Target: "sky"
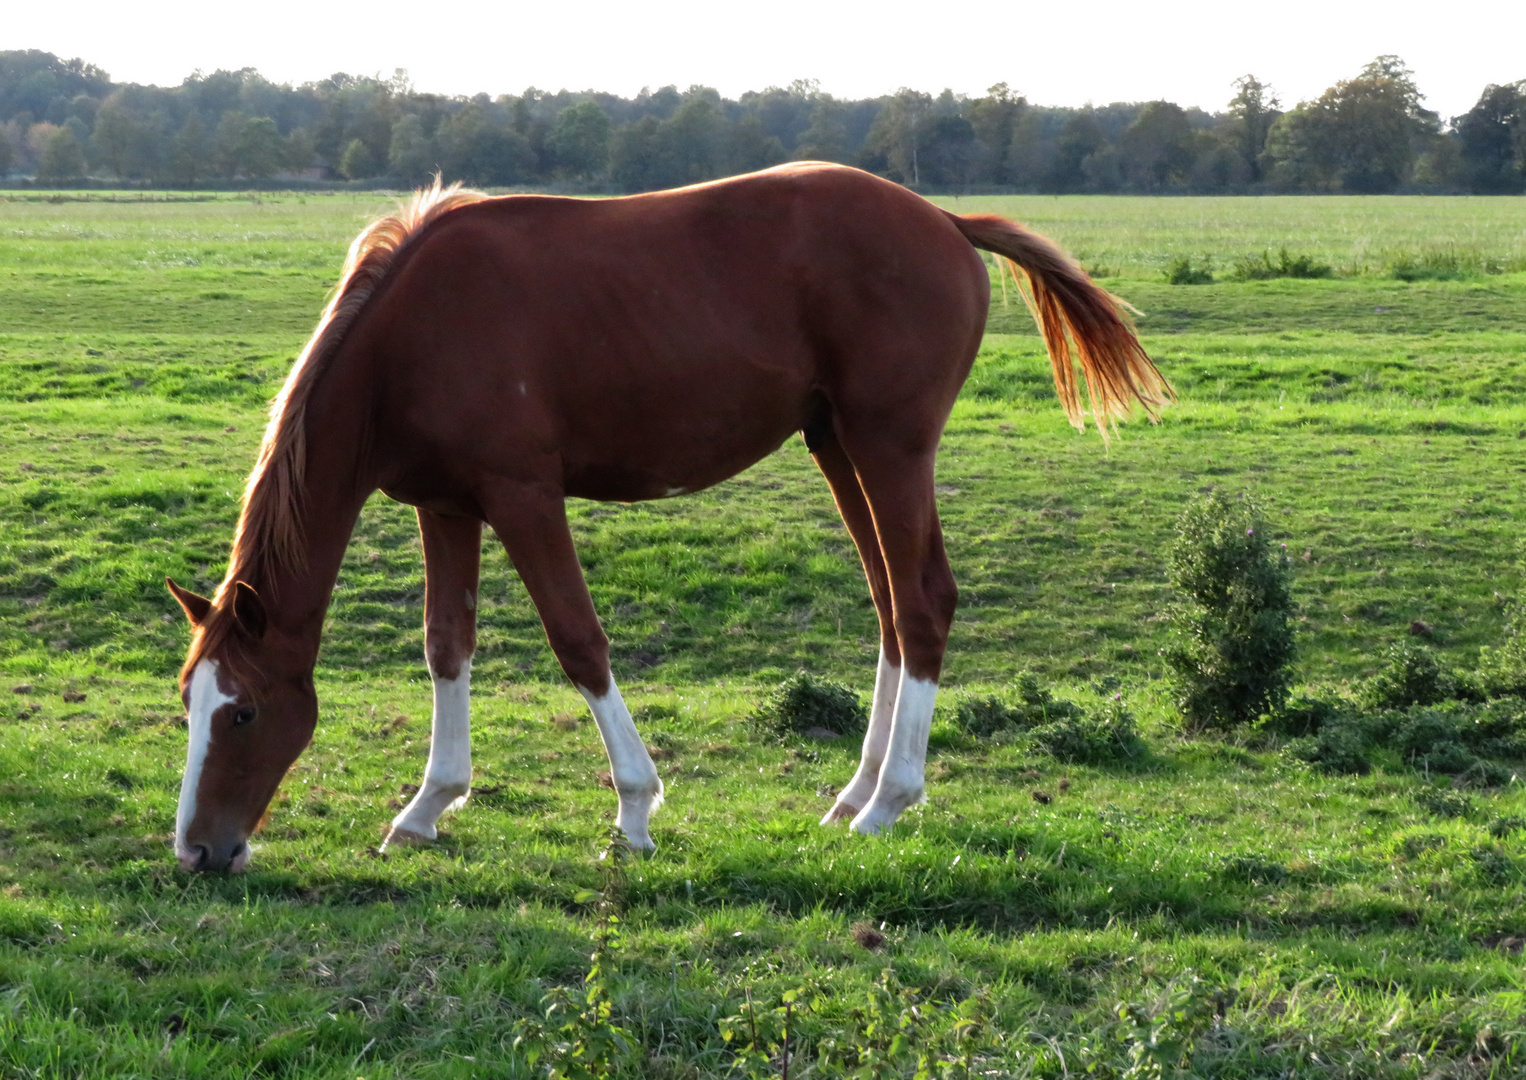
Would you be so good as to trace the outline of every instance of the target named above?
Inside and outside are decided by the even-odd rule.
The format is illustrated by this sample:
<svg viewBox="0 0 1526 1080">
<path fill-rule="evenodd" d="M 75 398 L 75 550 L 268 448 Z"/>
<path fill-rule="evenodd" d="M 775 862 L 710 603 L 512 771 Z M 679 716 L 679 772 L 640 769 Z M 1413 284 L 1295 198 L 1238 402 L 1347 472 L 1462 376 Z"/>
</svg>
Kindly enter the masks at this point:
<svg viewBox="0 0 1526 1080">
<path fill-rule="evenodd" d="M 574 4 L 421 0 L 262 0 L 238 4 L 191 0 L 75 0 L 60 6 L 6 0 L 0 24 L 0 49 L 36 48 L 92 62 L 120 80 L 173 86 L 196 69 L 253 67 L 275 82 L 303 83 L 339 72 L 388 75 L 403 67 L 419 90 L 453 94 L 595 89 L 630 96 L 645 86 L 708 84 L 727 96 L 810 78 L 838 97 L 877 96 L 903 86 L 976 95 L 1002 80 L 1036 104 L 1059 105 L 1164 99 L 1217 111 L 1233 96 L 1232 80 L 1249 72 L 1272 86 L 1286 107 L 1315 96 L 1380 54 L 1399 54 L 1411 67 L 1428 106 L 1446 118 L 1468 110 L 1487 83 L 1526 80 L 1526 0 L 1471 0 L 1457 8 L 1413 0 L 1280 0 L 1275 5 L 1178 0 L 1049 0 L 965 0 L 957 5 L 778 0 L 766 5 L 696 0 L 581 0 Z"/>
</svg>

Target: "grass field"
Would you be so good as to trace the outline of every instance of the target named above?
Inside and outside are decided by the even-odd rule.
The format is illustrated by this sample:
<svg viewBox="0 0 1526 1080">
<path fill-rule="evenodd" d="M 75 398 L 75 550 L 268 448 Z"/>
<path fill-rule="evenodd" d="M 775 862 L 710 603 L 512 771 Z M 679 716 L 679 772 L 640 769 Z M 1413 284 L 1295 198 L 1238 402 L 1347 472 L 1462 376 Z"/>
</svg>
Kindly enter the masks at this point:
<svg viewBox="0 0 1526 1080">
<path fill-rule="evenodd" d="M 797 440 L 742 477 L 694 498 L 628 507 L 574 504 L 573 524 L 627 693 L 662 759 L 670 800 L 654 822 L 659 854 L 631 866 L 608 994 L 639 1051 L 621 1067 L 632 1077 L 747 1074 L 722 1029 L 752 1001 L 766 1026 L 786 991 L 802 990 L 792 1075 L 842 1075 L 840 1046 L 872 1054 L 864 1075 L 912 1075 L 893 1060 L 873 1070 L 874 1009 L 947 1035 L 951 1016 L 873 994 L 885 968 L 900 987 L 986 1016 L 974 1071 L 996 1076 L 1122 1076 L 1145 1037 L 1118 1016 L 1153 1017 L 1163 1039 L 1197 1031 L 1192 1067 L 1200 1076 L 1499 1077 L 1526 1075 L 1526 835 L 1521 784 L 1474 793 L 1458 816 L 1437 816 L 1430 779 L 1391 756 L 1361 778 L 1316 774 L 1267 742 L 1184 737 L 1160 681 L 1166 545 L 1184 502 L 1215 485 L 1261 497 L 1296 566 L 1301 680 L 1336 690 L 1368 675 L 1414 619 L 1432 624 L 1437 653 L 1463 667 L 1499 635 L 1515 594 L 1526 453 L 1526 199 L 960 199 L 945 205 L 1010 213 L 1057 237 L 1142 311 L 1141 334 L 1184 398 L 1158 427 L 1131 424 L 1109 450 L 1065 426 L 1025 310 L 1000 307 L 942 448 L 939 503 L 962 596 L 946 673 L 951 690 L 1001 691 L 1028 668 L 1083 703 L 1120 691 L 1138 718 L 1150 752 L 1126 767 L 1066 766 L 1019 743 L 935 731 L 928 802 L 884 842 L 815 826 L 856 757 L 848 742 L 767 744 L 742 721 L 773 681 L 804 667 L 869 690 L 877 632 L 857 563 L 822 482 Z M 367 196 L 267 196 L 180 202 L 0 200 L 0 718 L 0 1076 L 535 1076 L 513 1039 L 550 988 L 581 985 L 598 920 L 580 890 L 601 886 L 600 840 L 614 809 L 597 740 L 501 553 L 485 558 L 475 690 L 476 794 L 433 848 L 377 855 L 376 843 L 427 752 L 419 548 L 409 512 L 378 497 L 367 509 L 342 573 L 320 667 L 320 735 L 281 792 L 249 873 L 230 879 L 179 875 L 167 847 L 185 744 L 173 679 L 186 634 L 162 577 L 209 589 L 219 577 L 264 407 L 310 328 L 352 233 L 385 201 Z M 1161 269 L 1183 254 L 1218 267 L 1281 246 L 1332 264 L 1334 278 L 1168 286 Z M 1449 280 L 1396 281 L 1392 266 L 1451 252 Z"/>
</svg>

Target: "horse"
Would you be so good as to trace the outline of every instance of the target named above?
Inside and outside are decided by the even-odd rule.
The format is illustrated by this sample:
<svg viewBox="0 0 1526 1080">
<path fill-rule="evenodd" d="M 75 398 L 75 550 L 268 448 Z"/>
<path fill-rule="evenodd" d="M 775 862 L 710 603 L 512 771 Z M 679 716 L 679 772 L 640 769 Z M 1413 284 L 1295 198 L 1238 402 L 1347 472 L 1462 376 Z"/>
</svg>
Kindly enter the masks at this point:
<svg viewBox="0 0 1526 1080">
<path fill-rule="evenodd" d="M 857 769 L 822 820 L 878 835 L 921 798 L 929 726 L 957 595 L 934 503 L 934 460 L 942 431 L 982 340 L 992 285 L 982 249 L 1020 284 L 1045 340 L 1062 406 L 1078 429 L 1085 425 L 1081 383 L 1101 434 L 1140 406 L 1153 420 L 1173 391 L 1140 345 L 1124 307 L 1048 240 L 996 215 L 952 215 L 898 184 L 855 169 L 824 163 L 798 163 L 675 190 L 600 200 L 528 195 L 497 197 L 435 182 L 355 238 L 330 301 L 277 396 L 244 496 L 225 577 L 210 599 L 166 581 L 193 628 L 179 683 L 190 732 L 174 832 L 178 864 L 191 871 L 243 870 L 276 789 L 314 734 L 318 709 L 313 678 L 325 614 L 347 544 L 364 503 L 375 490 L 416 508 L 425 561 L 425 653 L 433 689 L 432 742 L 419 791 L 391 823 L 387 844 L 431 842 L 441 815 L 465 802 L 470 789 L 469 690 L 483 524 L 490 525 L 527 589 L 562 670 L 588 703 L 608 756 L 620 829 L 635 849 L 653 850 L 648 821 L 665 789 L 611 674 L 608 642 L 589 594 L 564 513 L 566 497 L 629 502 L 695 493 L 735 475 L 802 433 L 858 550 L 881 630 L 869 723 Z"/>
</svg>

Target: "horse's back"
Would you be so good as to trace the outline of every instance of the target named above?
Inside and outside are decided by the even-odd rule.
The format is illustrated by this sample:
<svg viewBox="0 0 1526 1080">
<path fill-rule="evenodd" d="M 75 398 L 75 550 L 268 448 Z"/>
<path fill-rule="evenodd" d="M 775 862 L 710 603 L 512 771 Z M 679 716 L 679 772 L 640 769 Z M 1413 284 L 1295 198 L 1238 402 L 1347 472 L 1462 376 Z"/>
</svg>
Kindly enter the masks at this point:
<svg viewBox="0 0 1526 1080">
<path fill-rule="evenodd" d="M 986 276 L 979 257 L 939 210 L 897 185 L 849 168 L 818 164 L 791 166 L 684 189 L 608 200 L 521 196 L 489 200 L 452 211 L 419 240 L 383 297 L 373 339 L 385 359 L 390 409 L 441 439 L 472 431 L 471 456 L 487 461 L 556 458 L 571 491 L 599 498 L 649 498 L 709 486 L 771 452 L 822 408 L 903 409 L 927 401 L 940 426 L 963 378 L 985 318 Z"/>
</svg>

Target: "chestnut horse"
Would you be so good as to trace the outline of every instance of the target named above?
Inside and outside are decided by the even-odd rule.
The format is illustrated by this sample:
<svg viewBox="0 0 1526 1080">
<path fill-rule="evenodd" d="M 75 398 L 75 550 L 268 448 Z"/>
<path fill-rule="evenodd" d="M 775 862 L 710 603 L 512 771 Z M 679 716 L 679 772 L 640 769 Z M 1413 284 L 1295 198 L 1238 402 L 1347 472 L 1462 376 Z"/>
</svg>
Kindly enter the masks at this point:
<svg viewBox="0 0 1526 1080">
<path fill-rule="evenodd" d="M 189 745 L 175 828 L 176 857 L 187 870 L 240 870 L 278 784 L 312 737 L 318 712 L 313 677 L 325 614 L 348 540 L 366 499 L 376 490 L 417 508 L 426 564 L 425 633 L 434 700 L 431 748 L 420 791 L 393 822 L 388 842 L 429 841 L 443 812 L 465 801 L 471 778 L 468 701 L 482 526 L 491 525 L 524 582 L 563 670 L 588 702 L 608 754 L 621 828 L 635 848 L 652 849 L 647 821 L 664 788 L 611 675 L 608 648 L 564 516 L 567 496 L 628 502 L 696 492 L 733 476 L 802 432 L 858 548 L 881 626 L 881 649 L 862 761 L 822 824 L 849 817 L 854 831 L 879 834 L 921 797 L 928 730 L 956 597 L 934 500 L 934 459 L 942 430 L 982 340 L 991 285 L 980 247 L 1022 270 L 1071 422 L 1082 425 L 1081 380 L 1102 433 L 1139 403 L 1152 415 L 1172 392 L 1141 348 L 1119 304 L 1048 241 L 998 216 L 953 216 L 894 183 L 845 167 L 805 162 L 673 191 L 606 200 L 486 195 L 436 184 L 356 238 L 334 295 L 278 396 L 246 491 L 226 577 L 211 600 L 169 583 L 195 629 L 179 683 L 188 711 Z"/>
</svg>

